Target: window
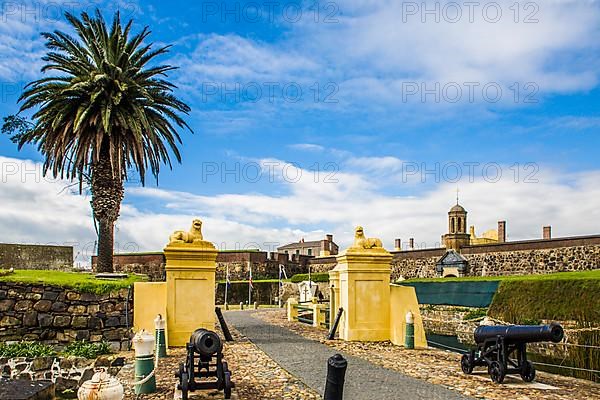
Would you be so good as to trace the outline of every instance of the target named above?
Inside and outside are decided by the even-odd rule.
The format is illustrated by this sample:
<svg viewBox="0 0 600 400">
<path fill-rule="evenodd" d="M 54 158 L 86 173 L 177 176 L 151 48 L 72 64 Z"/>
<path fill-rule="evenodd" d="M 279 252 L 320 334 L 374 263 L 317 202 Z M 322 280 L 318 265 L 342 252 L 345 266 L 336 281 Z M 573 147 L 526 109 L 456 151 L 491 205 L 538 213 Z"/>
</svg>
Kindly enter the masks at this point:
<svg viewBox="0 0 600 400">
<path fill-rule="evenodd" d="M 310 248 L 307 250 L 307 253 L 310 257 L 312 254 L 312 249 Z"/>
<path fill-rule="evenodd" d="M 301 254 L 300 253 L 300 250 L 296 250 L 295 253 L 297 255 Z"/>
<path fill-rule="evenodd" d="M 455 223 L 454 218 L 451 218 L 451 229 L 450 233 L 455 233 Z"/>
<path fill-rule="evenodd" d="M 459 233 L 462 232 L 462 218 L 458 218 L 458 231 Z"/>
</svg>

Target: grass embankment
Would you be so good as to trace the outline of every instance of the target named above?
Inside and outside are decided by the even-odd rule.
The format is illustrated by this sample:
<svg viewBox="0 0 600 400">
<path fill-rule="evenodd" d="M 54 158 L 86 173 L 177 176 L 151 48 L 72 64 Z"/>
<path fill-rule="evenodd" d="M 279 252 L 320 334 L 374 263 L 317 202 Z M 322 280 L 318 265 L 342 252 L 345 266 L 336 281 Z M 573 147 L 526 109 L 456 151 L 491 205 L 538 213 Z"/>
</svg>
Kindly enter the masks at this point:
<svg viewBox="0 0 600 400">
<path fill-rule="evenodd" d="M 310 280 L 313 282 L 329 282 L 329 274 L 327 273 L 314 273 L 310 275 Z M 297 274 L 293 276 L 292 275 L 291 282 L 296 283 L 309 280 L 309 274 Z"/>
<path fill-rule="evenodd" d="M 38 284 L 70 288 L 83 292 L 98 294 L 104 294 L 116 290 L 132 286 L 134 282 L 147 280 L 146 276 L 135 275 L 131 275 L 126 279 L 116 279 L 112 280 L 100 279 L 95 279 L 94 274 L 86 273 L 64 272 L 49 270 L 16 270 L 12 273 L 4 272 L 0 274 L 0 282 L 12 282 L 28 284 Z"/>
<path fill-rule="evenodd" d="M 490 316 L 505 321 L 513 323 L 529 323 L 536 324 L 543 320 L 576 321 L 578 328 L 597 328 L 589 331 L 581 331 L 568 339 L 569 343 L 576 343 L 592 346 L 600 346 L 600 308 L 600 280 L 596 274 L 590 274 L 587 278 L 580 278 L 560 277 L 550 280 L 510 280 L 501 282 L 488 312 Z M 554 359 L 541 355 L 536 354 L 532 356 L 534 361 L 542 362 L 589 370 L 600 370 L 600 349 L 596 347 L 587 347 L 570 346 L 569 355 L 566 359 Z M 600 382 L 600 374 L 586 371 L 551 367 L 544 369 L 550 372 L 565 374 Z"/>
</svg>

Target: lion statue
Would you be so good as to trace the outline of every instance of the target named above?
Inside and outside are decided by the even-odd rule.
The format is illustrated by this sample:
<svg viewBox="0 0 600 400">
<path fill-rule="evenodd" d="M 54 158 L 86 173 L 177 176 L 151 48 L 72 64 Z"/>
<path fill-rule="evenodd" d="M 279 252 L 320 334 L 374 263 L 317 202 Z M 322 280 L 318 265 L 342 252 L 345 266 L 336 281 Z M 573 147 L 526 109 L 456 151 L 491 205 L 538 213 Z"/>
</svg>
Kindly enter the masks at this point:
<svg viewBox="0 0 600 400">
<path fill-rule="evenodd" d="M 357 226 L 355 229 L 355 237 L 354 242 L 351 248 L 369 249 L 374 248 L 382 248 L 383 246 L 381 240 L 377 238 L 366 238 L 364 234 L 363 226 Z"/>
<path fill-rule="evenodd" d="M 190 230 L 188 232 L 184 231 L 176 231 L 170 236 L 169 241 L 171 243 L 190 243 L 199 242 L 203 241 L 203 236 L 201 231 L 202 225 L 202 221 L 199 219 L 194 219 L 191 226 Z"/>
</svg>

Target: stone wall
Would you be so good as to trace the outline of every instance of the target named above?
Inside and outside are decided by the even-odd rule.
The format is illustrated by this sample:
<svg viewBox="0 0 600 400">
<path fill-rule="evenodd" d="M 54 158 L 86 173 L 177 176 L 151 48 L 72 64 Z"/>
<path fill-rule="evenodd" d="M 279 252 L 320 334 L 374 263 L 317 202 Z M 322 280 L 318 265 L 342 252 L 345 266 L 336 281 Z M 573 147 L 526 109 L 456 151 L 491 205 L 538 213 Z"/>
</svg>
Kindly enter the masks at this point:
<svg viewBox="0 0 600 400">
<path fill-rule="evenodd" d="M 115 272 L 128 273 L 144 274 L 148 276 L 150 281 L 155 282 L 166 281 L 165 260 L 164 253 L 160 252 L 156 252 L 154 253 L 137 253 L 117 254 L 113 256 L 113 263 Z M 92 267 L 95 271 L 97 261 L 97 257 L 92 255 Z"/>
<path fill-rule="evenodd" d="M 10 269 L 8 268 L 31 270 L 69 270 L 73 268 L 73 247 L 69 246 L 36 245 L 16 244 L 6 244 L 0 243 L 0 269 Z"/>
<path fill-rule="evenodd" d="M 546 274 L 551 273 L 600 269 L 600 235 L 593 236 L 510 242 L 462 247 L 460 252 L 469 262 L 469 276 L 489 276 L 512 275 Z M 436 276 L 435 265 L 438 259 L 446 253 L 444 247 L 435 249 L 415 250 L 393 252 L 394 256 L 392 263 L 392 281 L 402 277 L 406 279 L 415 278 L 430 278 Z"/>
<path fill-rule="evenodd" d="M 463 254 L 469 263 L 469 275 L 482 276 L 544 274 L 557 272 L 580 271 L 600 268 L 600 245 L 587 245 L 585 246 L 565 247 L 546 249 L 538 249 L 494 252 L 475 254 Z"/>
<path fill-rule="evenodd" d="M 330 257 L 320 257 L 312 259 L 308 263 L 312 273 L 322 273 L 330 271 L 332 269 L 337 265 L 337 261 L 335 256 Z"/>
<path fill-rule="evenodd" d="M 241 281 L 248 280 L 250 267 L 252 268 L 253 280 L 264 279 L 278 279 L 279 269 L 279 265 L 284 265 L 285 271 L 288 277 L 300 273 L 305 273 L 308 271 L 307 264 L 312 257 L 300 255 L 294 255 L 290 256 L 282 253 L 275 253 L 244 251 L 234 252 L 228 251 L 219 253 L 216 260 L 217 264 L 216 277 L 217 280 L 225 280 L 227 269 L 229 269 L 230 281 Z"/>
<path fill-rule="evenodd" d="M 480 320 L 469 320 L 465 321 L 465 317 L 469 312 L 480 310 L 476 308 L 438 305 L 430 305 L 420 304 L 420 311 L 423 321 L 425 332 L 447 336 L 456 336 L 459 342 L 469 347 L 476 347 L 473 335 L 474 330 L 479 326 Z M 547 342 L 528 344 L 528 352 L 560 360 L 573 356 L 570 352 L 575 348 L 568 346 Z M 567 332 L 569 343 L 576 344 L 591 344 L 581 337 L 581 332 L 577 331 L 578 326 L 576 321 L 564 321 L 542 320 L 538 323 L 545 324 L 549 324 L 552 322 L 559 322 Z M 575 331 L 569 331 L 569 329 L 575 329 Z"/>
<path fill-rule="evenodd" d="M 249 275 L 249 269 L 252 268 L 253 280 L 264 279 L 278 279 L 279 265 L 283 264 L 288 277 L 300 273 L 308 273 L 307 265 L 314 257 L 302 255 L 289 255 L 282 253 L 270 253 L 258 251 L 224 251 L 218 252 L 217 261 L 216 280 L 225 280 L 228 267 L 231 281 L 247 280 Z M 116 254 L 113 258 L 115 272 L 144 274 L 148 276 L 150 281 L 166 281 L 165 258 L 163 252 L 153 252 L 151 253 L 138 253 Z M 92 256 L 92 266 L 95 270 L 97 257 Z"/>
<path fill-rule="evenodd" d="M 55 356 L 28 358 L 21 357 L 9 358 L 0 358 L 0 373 L 3 378 L 33 381 L 46 380 L 50 381 L 56 384 L 56 391 L 60 393 L 67 390 L 77 391 L 78 387 L 93 376 L 95 369 L 102 369 L 114 376 L 118 374 L 124 361 L 123 358 L 112 355 L 110 356 L 101 356 L 96 359 L 88 359 L 80 357 L 61 357 Z"/>
<path fill-rule="evenodd" d="M 468 323 L 463 322 L 465 317 L 471 310 L 478 310 L 475 308 L 460 307 L 454 306 L 430 305 L 420 305 L 420 311 L 423 321 L 424 328 L 426 332 L 431 332 L 440 335 L 450 336 L 459 335 L 464 332 L 468 332 L 472 333 L 477 323 L 474 322 Z"/>
<path fill-rule="evenodd" d="M 0 282 L 0 342 L 9 341 L 33 341 L 61 345 L 77 340 L 86 340 L 92 342 L 108 341 L 114 350 L 125 350 L 130 348 L 130 327 L 132 326 L 133 294 L 124 289 L 106 294 L 98 295 L 52 286 L 24 284 L 7 282 Z"/>
<path fill-rule="evenodd" d="M 396 281 L 401 278 L 407 279 L 416 278 L 431 278 L 436 276 L 435 266 L 437 261 L 445 253 L 445 249 L 439 248 L 434 249 L 402 251 L 393 253 L 391 279 L 392 282 Z"/>
</svg>

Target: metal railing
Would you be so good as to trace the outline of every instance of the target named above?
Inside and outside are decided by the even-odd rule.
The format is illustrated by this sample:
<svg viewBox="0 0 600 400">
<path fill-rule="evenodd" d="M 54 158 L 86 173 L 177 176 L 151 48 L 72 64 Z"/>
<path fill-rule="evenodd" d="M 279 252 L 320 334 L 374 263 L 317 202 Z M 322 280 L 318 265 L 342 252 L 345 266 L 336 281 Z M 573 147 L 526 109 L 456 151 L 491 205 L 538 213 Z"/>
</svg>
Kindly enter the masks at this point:
<svg viewBox="0 0 600 400">
<path fill-rule="evenodd" d="M 325 322 L 321 322 L 320 325 L 325 328 L 328 329 L 330 328 L 330 308 L 325 308 L 320 310 L 320 313 L 325 314 L 324 321 Z"/>
<path fill-rule="evenodd" d="M 297 321 L 311 325 L 312 325 L 314 320 L 314 312 L 312 307 L 308 307 L 301 304 L 294 305 L 294 306 L 298 311 Z"/>
</svg>

